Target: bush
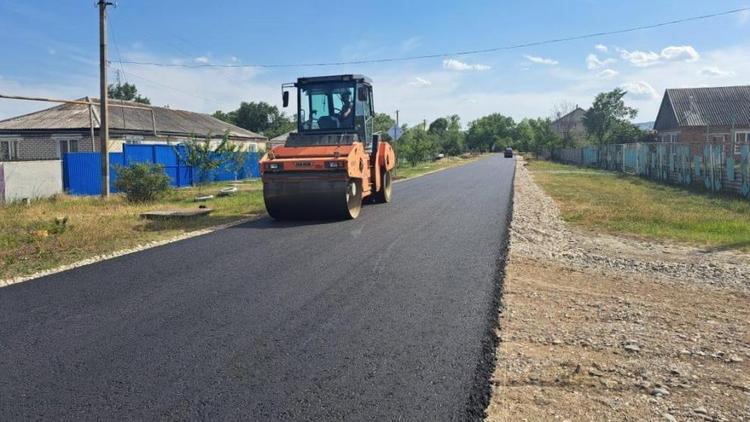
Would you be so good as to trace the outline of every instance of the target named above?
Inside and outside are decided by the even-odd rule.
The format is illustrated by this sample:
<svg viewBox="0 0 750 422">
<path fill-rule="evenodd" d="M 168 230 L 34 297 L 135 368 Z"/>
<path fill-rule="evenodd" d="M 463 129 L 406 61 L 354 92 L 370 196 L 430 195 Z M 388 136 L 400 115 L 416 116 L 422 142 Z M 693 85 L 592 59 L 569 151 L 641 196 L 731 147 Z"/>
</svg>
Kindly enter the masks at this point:
<svg viewBox="0 0 750 422">
<path fill-rule="evenodd" d="M 129 202 L 145 202 L 155 200 L 169 189 L 170 185 L 170 180 L 164 171 L 163 166 L 143 163 L 138 163 L 125 167 L 119 166 L 117 169 L 117 179 L 114 186 L 120 191 L 125 193 L 126 197 Z"/>
</svg>

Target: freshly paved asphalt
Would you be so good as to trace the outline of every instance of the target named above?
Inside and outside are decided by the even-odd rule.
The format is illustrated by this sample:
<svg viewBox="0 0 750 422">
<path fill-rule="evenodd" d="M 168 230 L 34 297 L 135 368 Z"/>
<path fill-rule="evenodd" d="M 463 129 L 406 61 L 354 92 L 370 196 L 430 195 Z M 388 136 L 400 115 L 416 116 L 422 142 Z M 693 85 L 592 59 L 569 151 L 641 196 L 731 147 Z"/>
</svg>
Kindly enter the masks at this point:
<svg viewBox="0 0 750 422">
<path fill-rule="evenodd" d="M 471 164 L 395 184 L 393 204 L 366 206 L 357 220 L 331 223 L 278 223 L 268 218 L 221 231 L 0 289 L 0 420 L 279 420 L 459 420 L 480 417 L 490 365 L 492 324 L 501 280 L 514 161 L 497 155 Z"/>
</svg>

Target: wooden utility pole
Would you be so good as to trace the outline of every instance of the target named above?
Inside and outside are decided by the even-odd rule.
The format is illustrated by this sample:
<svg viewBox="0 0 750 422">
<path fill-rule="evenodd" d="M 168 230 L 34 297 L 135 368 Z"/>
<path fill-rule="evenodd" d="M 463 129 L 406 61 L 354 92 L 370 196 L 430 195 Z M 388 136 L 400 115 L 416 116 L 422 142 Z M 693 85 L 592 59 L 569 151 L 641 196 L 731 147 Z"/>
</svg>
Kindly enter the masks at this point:
<svg viewBox="0 0 750 422">
<path fill-rule="evenodd" d="M 107 38 L 106 15 L 106 7 L 113 4 L 104 0 L 98 0 L 99 12 L 100 53 L 100 139 L 101 161 L 101 182 L 102 184 L 101 195 L 104 199 L 109 196 L 109 160 L 108 151 L 109 133 L 108 110 L 107 59 Z"/>
</svg>

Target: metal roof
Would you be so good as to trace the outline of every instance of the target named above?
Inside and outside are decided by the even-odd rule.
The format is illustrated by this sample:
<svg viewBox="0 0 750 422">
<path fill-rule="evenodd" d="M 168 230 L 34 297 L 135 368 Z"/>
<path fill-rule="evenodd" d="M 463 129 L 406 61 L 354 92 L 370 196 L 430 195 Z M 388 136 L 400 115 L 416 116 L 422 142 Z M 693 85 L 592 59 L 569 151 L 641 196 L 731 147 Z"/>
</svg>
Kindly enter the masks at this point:
<svg viewBox="0 0 750 422">
<path fill-rule="evenodd" d="M 669 100 L 679 127 L 698 126 L 750 126 L 750 85 L 745 86 L 667 89 L 665 95 Z"/>
<path fill-rule="evenodd" d="M 231 138 L 241 138 L 259 140 L 265 140 L 264 136 L 230 124 L 205 114 L 135 103 L 127 101 L 111 100 L 111 104 L 122 104 L 148 108 L 142 109 L 115 107 L 109 107 L 109 128 L 114 131 L 141 133 L 145 132 L 153 133 L 154 119 L 157 133 L 181 136 L 189 136 L 193 134 L 200 136 L 213 135 L 223 135 L 227 130 Z M 12 132 L 42 130 L 61 130 L 82 129 L 89 130 L 91 125 L 89 106 L 82 104 L 63 104 L 54 107 L 0 121 L 0 132 Z M 92 107 L 94 128 L 99 128 L 99 106 Z M 91 99 L 92 102 L 98 103 L 98 99 Z"/>
</svg>

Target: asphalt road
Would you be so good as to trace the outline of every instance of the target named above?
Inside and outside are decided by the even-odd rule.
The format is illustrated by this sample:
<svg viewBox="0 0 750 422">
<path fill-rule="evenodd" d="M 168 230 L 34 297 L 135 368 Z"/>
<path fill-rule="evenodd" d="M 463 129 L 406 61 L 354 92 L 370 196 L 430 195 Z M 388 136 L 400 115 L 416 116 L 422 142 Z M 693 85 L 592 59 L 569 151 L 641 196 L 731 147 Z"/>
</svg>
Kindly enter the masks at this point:
<svg viewBox="0 0 750 422">
<path fill-rule="evenodd" d="M 460 420 L 479 416 L 488 388 L 493 326 L 512 190 L 513 160 L 495 156 L 466 165 L 395 184 L 393 204 L 366 206 L 357 220 L 331 223 L 279 223 L 266 219 L 0 289 L 0 420 L 279 420 Z"/>
</svg>

